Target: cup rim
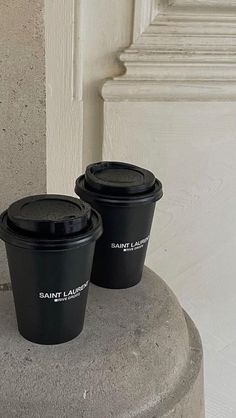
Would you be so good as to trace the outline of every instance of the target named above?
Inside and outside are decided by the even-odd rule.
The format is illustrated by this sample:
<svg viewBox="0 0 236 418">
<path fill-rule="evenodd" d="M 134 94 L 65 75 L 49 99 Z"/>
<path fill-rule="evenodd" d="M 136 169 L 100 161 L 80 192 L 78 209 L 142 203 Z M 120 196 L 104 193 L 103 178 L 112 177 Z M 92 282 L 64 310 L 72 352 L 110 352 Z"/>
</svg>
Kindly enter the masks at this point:
<svg viewBox="0 0 236 418">
<path fill-rule="evenodd" d="M 148 204 L 153 203 L 161 199 L 163 195 L 162 184 L 158 179 L 155 179 L 154 187 L 150 190 L 141 194 L 131 195 L 113 195 L 103 194 L 91 189 L 86 185 L 85 178 L 85 174 L 83 174 L 77 178 L 75 186 L 75 193 L 84 200 L 90 203 L 96 201 L 100 202 L 103 204 L 113 206 L 125 206 L 123 207 L 138 206 L 144 204 Z"/>
</svg>

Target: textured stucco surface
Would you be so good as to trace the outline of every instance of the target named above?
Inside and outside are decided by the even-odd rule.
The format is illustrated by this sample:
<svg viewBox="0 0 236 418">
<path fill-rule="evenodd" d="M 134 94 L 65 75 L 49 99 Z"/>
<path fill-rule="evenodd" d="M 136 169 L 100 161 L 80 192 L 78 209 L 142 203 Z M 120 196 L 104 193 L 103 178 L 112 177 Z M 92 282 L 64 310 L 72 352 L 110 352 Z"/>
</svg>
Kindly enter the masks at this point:
<svg viewBox="0 0 236 418">
<path fill-rule="evenodd" d="M 164 282 L 152 272 L 146 269 L 141 283 L 133 288 L 122 290 L 103 289 L 92 285 L 90 287 L 84 330 L 79 337 L 68 343 L 55 346 L 42 346 L 25 341 L 17 332 L 12 294 L 10 290 L 0 291 L 0 395 L 1 415 L 5 418 L 49 417 L 100 418 L 204 418 L 203 382 L 202 367 L 202 350 L 201 343 L 197 330 L 188 316 L 184 314 L 176 298 Z"/>
<path fill-rule="evenodd" d="M 28 194 L 46 192 L 46 125 L 45 102 L 45 68 L 43 10 L 43 0 L 1 0 L 0 5 L 0 141 L 1 145 L 0 174 L 1 178 L 0 187 L 0 211 L 4 210 L 12 201 Z M 4 245 L 1 241 L 0 246 L 0 283 L 9 280 Z"/>
</svg>

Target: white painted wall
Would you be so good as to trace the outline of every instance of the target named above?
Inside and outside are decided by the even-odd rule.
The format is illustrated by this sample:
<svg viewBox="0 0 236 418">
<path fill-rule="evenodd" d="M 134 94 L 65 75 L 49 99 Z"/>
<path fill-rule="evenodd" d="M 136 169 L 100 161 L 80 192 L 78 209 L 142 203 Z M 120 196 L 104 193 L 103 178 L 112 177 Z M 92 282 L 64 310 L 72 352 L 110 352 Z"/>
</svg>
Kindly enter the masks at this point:
<svg viewBox="0 0 236 418">
<path fill-rule="evenodd" d="M 101 87 L 105 78 L 114 78 L 126 70 L 117 58 L 118 53 L 131 44 L 133 24 L 133 0 L 45 0 L 47 5 L 46 26 L 51 34 L 47 39 L 46 51 L 50 61 L 47 66 L 48 172 L 48 191 L 54 192 L 73 193 L 74 177 L 81 173 L 86 165 L 101 158 L 134 162 L 152 170 L 163 181 L 164 197 L 157 205 L 147 260 L 147 264 L 168 282 L 199 327 L 204 342 L 206 385 L 206 406 L 207 418 L 236 418 L 235 388 L 236 376 L 236 352 L 235 265 L 234 261 L 236 196 L 235 175 L 236 144 L 235 140 L 236 82 L 235 68 L 236 44 L 235 0 L 162 0 L 160 6 L 171 5 L 172 21 L 164 15 L 162 25 L 150 24 L 158 7 L 158 0 L 135 0 L 134 46 L 121 55 L 127 69 L 127 74 L 106 84 L 103 92 L 106 102 L 101 99 Z M 149 24 L 149 36 L 139 36 Z M 72 90 L 79 87 L 75 96 Z"/>
<path fill-rule="evenodd" d="M 163 183 L 164 197 L 158 202 L 146 264 L 163 277 L 176 293 L 182 305 L 196 322 L 203 340 L 205 359 L 206 418 L 236 418 L 235 390 L 236 386 L 236 297 L 235 233 L 236 229 L 236 143 L 235 138 L 236 124 L 235 120 L 236 106 L 235 98 L 236 60 L 234 1 L 193 1 L 177 0 L 164 16 L 156 18 L 154 24 L 148 26 L 143 36 L 135 37 L 135 43 L 121 56 L 128 70 L 125 75 L 106 84 L 103 90 L 104 98 L 104 132 L 103 159 L 130 161 L 152 170 Z"/>
<path fill-rule="evenodd" d="M 45 38 L 46 60 L 46 87 L 47 129 L 47 192 L 51 193 L 66 194 L 73 194 L 74 190 L 74 180 L 78 171 L 82 170 L 83 112 L 82 89 L 82 56 L 83 50 L 81 41 L 82 31 L 82 4 L 80 0 L 45 0 Z"/>
<path fill-rule="evenodd" d="M 236 290 L 235 274 L 236 222 L 236 179 L 235 103 L 223 103 L 151 102 L 147 103 L 128 102 L 106 104 L 106 121 L 103 159 L 129 161 L 151 169 L 163 183 L 164 196 L 157 204 L 146 264 L 163 277 L 176 293 L 184 307 L 195 321 L 199 329 L 204 343 L 205 361 L 207 418 L 235 418 L 236 414 L 235 390 L 236 384 L 236 330 L 235 326 L 236 316 L 235 298 Z"/>
<path fill-rule="evenodd" d="M 214 266 L 213 258 L 228 242 L 230 238 L 234 239 L 232 227 L 236 226 L 234 212 L 236 208 L 236 185 L 235 180 L 236 170 L 234 161 L 236 156 L 235 123 L 236 103 L 191 103 L 167 102 L 149 103 L 106 103 L 106 118 L 104 152 L 104 159 L 117 159 L 129 161 L 151 169 L 163 183 L 164 191 L 164 197 L 158 202 L 147 261 L 148 265 L 159 273 L 175 287 L 186 277 L 192 282 L 190 272 L 210 258 Z M 232 244 L 231 258 L 234 254 L 234 248 Z M 214 267 L 213 272 L 214 278 L 216 273 Z"/>
<path fill-rule="evenodd" d="M 83 155 L 83 169 L 89 163 L 101 160 L 102 156 L 103 126 L 103 101 L 101 95 L 101 88 L 106 78 L 114 77 L 124 72 L 124 67 L 118 59 L 118 53 L 128 46 L 131 43 L 133 14 L 133 0 L 87 0 L 83 2 L 84 11 L 83 30 L 84 47 L 83 56 L 83 101 L 84 106 Z"/>
<path fill-rule="evenodd" d="M 117 57 L 117 53 L 129 45 L 131 41 L 133 13 L 133 0 L 66 0 L 45 0 L 46 70 L 47 105 L 47 192 L 52 193 L 73 194 L 75 178 L 83 171 L 86 165 L 102 158 L 103 123 L 103 101 L 101 97 L 101 87 L 104 81 L 108 77 L 119 75 L 124 71 L 123 66 Z"/>
</svg>

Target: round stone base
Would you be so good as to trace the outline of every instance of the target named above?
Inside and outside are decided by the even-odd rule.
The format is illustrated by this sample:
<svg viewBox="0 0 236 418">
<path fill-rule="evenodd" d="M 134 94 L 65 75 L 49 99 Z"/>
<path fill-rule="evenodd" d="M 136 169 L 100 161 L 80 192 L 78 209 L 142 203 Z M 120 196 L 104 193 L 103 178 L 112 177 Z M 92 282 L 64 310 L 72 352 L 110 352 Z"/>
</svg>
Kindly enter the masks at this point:
<svg viewBox="0 0 236 418">
<path fill-rule="evenodd" d="M 165 283 L 150 270 L 145 269 L 142 281 L 135 287 L 124 290 L 116 290 L 104 289 L 91 285 L 90 290 L 84 329 L 81 335 L 71 342 L 55 346 L 42 346 L 25 341 L 17 332 L 12 294 L 10 290 L 0 291 L 0 393 L 1 415 L 5 417 L 34 417 L 119 418 L 204 418 L 203 374 L 202 365 L 202 348 L 199 335 L 192 321 L 183 311 L 174 295 Z"/>
</svg>

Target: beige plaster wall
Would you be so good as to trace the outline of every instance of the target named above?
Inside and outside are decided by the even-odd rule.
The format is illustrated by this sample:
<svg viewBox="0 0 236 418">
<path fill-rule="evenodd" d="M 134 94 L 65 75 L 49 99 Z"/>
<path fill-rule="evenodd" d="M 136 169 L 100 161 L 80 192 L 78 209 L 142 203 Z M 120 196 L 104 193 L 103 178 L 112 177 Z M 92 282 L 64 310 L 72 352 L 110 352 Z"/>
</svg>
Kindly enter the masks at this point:
<svg viewBox="0 0 236 418">
<path fill-rule="evenodd" d="M 1 146 L 0 171 L 0 211 L 4 210 L 14 200 L 29 194 L 46 192 L 46 136 L 45 91 L 45 73 L 43 7 L 43 0 L 1 0 L 0 5 L 0 142 Z M 9 280 L 4 245 L 0 243 L 0 283 Z"/>
</svg>

